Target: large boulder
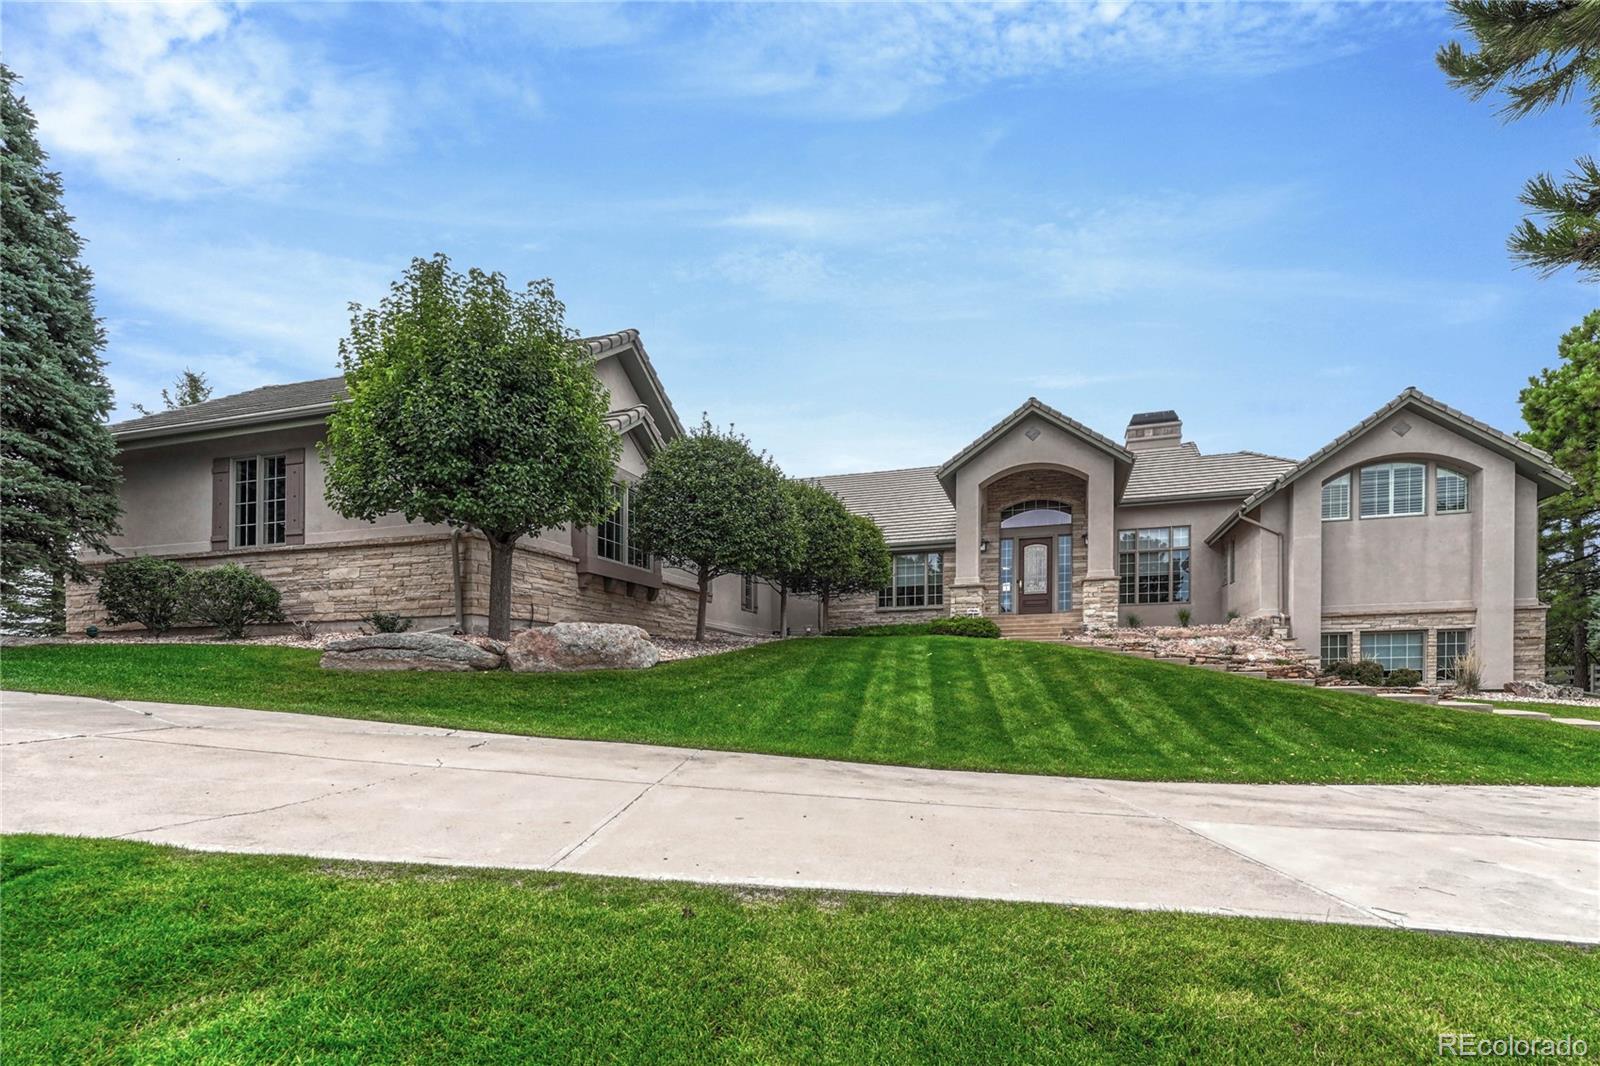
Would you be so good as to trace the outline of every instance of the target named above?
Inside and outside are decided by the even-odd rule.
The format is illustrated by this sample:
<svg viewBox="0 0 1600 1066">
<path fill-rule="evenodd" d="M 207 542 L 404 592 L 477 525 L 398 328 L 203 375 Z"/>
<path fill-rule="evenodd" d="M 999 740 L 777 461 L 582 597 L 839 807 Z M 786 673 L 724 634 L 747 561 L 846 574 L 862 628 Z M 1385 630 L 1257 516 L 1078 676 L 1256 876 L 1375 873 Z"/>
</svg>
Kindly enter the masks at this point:
<svg viewBox="0 0 1600 1066">
<path fill-rule="evenodd" d="M 577 622 L 562 622 L 545 627 L 529 629 L 514 634 L 505 654 L 512 671 L 529 672 L 577 671 L 600 669 L 643 669 L 654 665 L 660 660 L 660 651 L 650 641 L 647 631 L 633 625 Z"/>
<path fill-rule="evenodd" d="M 504 664 L 504 657 L 495 650 L 442 634 L 406 632 L 367 635 L 330 642 L 326 647 L 320 663 L 322 668 L 358 671 L 379 671 L 398 670 L 463 672 L 500 669 Z"/>
</svg>

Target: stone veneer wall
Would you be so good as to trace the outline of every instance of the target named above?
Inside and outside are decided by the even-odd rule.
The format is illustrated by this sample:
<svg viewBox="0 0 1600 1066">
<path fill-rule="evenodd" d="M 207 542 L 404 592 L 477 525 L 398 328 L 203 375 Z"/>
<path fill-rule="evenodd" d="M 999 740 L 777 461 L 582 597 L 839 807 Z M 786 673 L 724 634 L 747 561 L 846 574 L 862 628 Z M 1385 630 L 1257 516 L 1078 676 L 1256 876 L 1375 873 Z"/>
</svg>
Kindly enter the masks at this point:
<svg viewBox="0 0 1600 1066">
<path fill-rule="evenodd" d="M 291 621 L 309 620 L 325 626 L 355 624 L 363 616 L 379 609 L 413 618 L 422 627 L 454 621 L 449 535 L 431 534 L 279 548 L 177 555 L 168 557 L 186 566 L 203 567 L 236 562 L 260 574 L 281 591 L 284 612 Z M 574 556 L 524 544 L 513 555 L 512 626 L 567 620 L 622 622 L 641 626 L 656 636 L 693 637 L 696 609 L 695 591 L 666 583 L 652 603 L 641 590 L 631 597 L 620 583 L 608 592 L 600 578 L 581 588 Z M 463 599 L 469 627 L 481 629 L 487 614 L 489 567 L 488 543 L 479 536 L 462 537 Z M 68 585 L 67 632 L 80 633 L 90 623 L 112 630 L 138 630 L 138 625 L 107 627 L 92 582 Z M 91 574 L 104 565 L 93 564 Z"/>
<path fill-rule="evenodd" d="M 1519 607 L 1514 610 L 1513 627 L 1513 679 L 1517 681 L 1544 681 L 1546 673 L 1547 605 L 1540 605 L 1535 607 Z"/>
<path fill-rule="evenodd" d="M 1443 629 L 1475 629 L 1477 612 L 1470 610 L 1458 611 L 1417 611 L 1401 613 L 1343 614 L 1324 614 L 1321 629 L 1323 633 L 1349 633 L 1351 638 L 1350 644 L 1352 661 L 1360 659 L 1360 636 L 1363 631 L 1388 631 L 1421 630 L 1425 632 L 1424 647 L 1423 683 L 1434 683 L 1437 663 L 1437 631 Z M 1307 651 L 1320 659 L 1320 647 Z"/>
<path fill-rule="evenodd" d="M 1082 590 L 1082 611 L 1084 628 L 1091 632 L 1119 627 L 1119 590 L 1117 577 L 1085 579 Z"/>
<path fill-rule="evenodd" d="M 1083 610 L 1084 604 L 1088 526 L 1087 485 L 1084 479 L 1058 470 L 1021 470 L 1004 476 L 985 487 L 983 493 L 983 514 L 980 536 L 989 543 L 990 549 L 979 556 L 979 582 L 986 614 L 998 614 L 999 567 L 1000 513 L 1006 506 L 1034 499 L 1057 499 L 1068 503 L 1072 517 L 1072 610 Z M 1024 532 L 1012 530 L 1006 535 L 1019 536 Z M 1049 562 L 1056 565 L 1053 550 Z M 996 590 L 992 596 L 986 590 Z"/>
</svg>

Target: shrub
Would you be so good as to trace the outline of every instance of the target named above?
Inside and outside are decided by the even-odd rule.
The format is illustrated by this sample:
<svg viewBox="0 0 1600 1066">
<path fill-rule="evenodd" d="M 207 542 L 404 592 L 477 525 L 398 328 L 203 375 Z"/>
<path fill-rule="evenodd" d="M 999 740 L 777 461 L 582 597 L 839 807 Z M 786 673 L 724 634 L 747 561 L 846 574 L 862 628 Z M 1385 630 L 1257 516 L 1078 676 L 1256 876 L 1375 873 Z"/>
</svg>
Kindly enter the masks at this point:
<svg viewBox="0 0 1600 1066">
<path fill-rule="evenodd" d="M 1230 609 L 1226 614 L 1226 621 L 1231 622 L 1237 620 L 1240 616 L 1238 611 Z"/>
<path fill-rule="evenodd" d="M 296 637 L 303 640 L 309 640 L 314 637 L 318 629 L 317 623 L 307 619 L 298 619 L 290 622 L 292 630 Z"/>
<path fill-rule="evenodd" d="M 256 623 L 283 621 L 280 593 L 268 581 L 237 563 L 217 567 L 187 571 L 183 585 L 189 616 L 195 620 L 214 626 L 225 640 L 243 637 L 246 626 Z"/>
<path fill-rule="evenodd" d="M 1481 661 L 1475 648 L 1456 658 L 1453 666 L 1455 687 L 1465 693 L 1475 693 L 1481 690 Z"/>
<path fill-rule="evenodd" d="M 1325 674 L 1356 683 L 1375 687 L 1385 683 L 1384 671 L 1379 663 L 1370 659 L 1357 662 L 1341 661 L 1333 663 L 1323 670 Z"/>
<path fill-rule="evenodd" d="M 999 627 L 992 619 L 980 617 L 957 616 L 937 619 L 929 624 L 928 632 L 935 635 L 942 635 L 978 638 L 999 638 L 1001 634 Z"/>
<path fill-rule="evenodd" d="M 366 615 L 361 619 L 371 625 L 376 633 L 400 633 L 405 632 L 413 626 L 413 620 L 395 613 L 375 611 Z"/>
<path fill-rule="evenodd" d="M 1422 679 L 1421 672 L 1413 669 L 1396 669 L 1387 675 L 1387 684 L 1397 687 L 1413 687 L 1419 685 Z"/>
<path fill-rule="evenodd" d="M 1191 624 L 1192 612 L 1189 608 L 1181 608 L 1175 613 L 1180 626 L 1187 627 Z"/>
<path fill-rule="evenodd" d="M 1138 628 L 1142 627 L 1142 619 L 1138 614 L 1130 613 L 1126 619 L 1126 625 L 1133 628 Z"/>
<path fill-rule="evenodd" d="M 149 556 L 142 556 L 107 564 L 95 596 L 107 611 L 107 621 L 111 624 L 138 623 L 159 637 L 184 617 L 183 583 L 186 569 L 178 563 Z"/>
</svg>

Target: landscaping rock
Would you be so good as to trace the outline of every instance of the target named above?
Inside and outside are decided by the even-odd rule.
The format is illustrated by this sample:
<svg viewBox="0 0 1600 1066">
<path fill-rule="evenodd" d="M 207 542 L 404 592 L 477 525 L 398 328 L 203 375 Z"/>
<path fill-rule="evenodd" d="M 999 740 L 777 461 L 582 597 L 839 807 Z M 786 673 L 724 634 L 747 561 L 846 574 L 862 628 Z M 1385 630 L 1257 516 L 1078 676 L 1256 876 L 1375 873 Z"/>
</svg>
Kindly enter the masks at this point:
<svg viewBox="0 0 1600 1066">
<path fill-rule="evenodd" d="M 660 660 L 660 652 L 650 641 L 647 631 L 633 625 L 577 622 L 563 622 L 544 627 L 525 630 L 514 634 L 506 653 L 507 663 L 514 672 L 553 672 L 604 669 L 639 669 L 651 667 Z"/>
<path fill-rule="evenodd" d="M 1505 684 L 1504 691 L 1515 696 L 1545 699 L 1584 699 L 1586 694 L 1582 689 L 1568 685 L 1556 685 L 1541 681 L 1513 681 Z"/>
<path fill-rule="evenodd" d="M 321 659 L 321 668 L 357 671 L 445 671 L 462 672 L 500 669 L 505 663 L 504 656 L 477 644 L 442 634 L 428 633 L 394 633 L 367 635 L 330 642 Z"/>
</svg>

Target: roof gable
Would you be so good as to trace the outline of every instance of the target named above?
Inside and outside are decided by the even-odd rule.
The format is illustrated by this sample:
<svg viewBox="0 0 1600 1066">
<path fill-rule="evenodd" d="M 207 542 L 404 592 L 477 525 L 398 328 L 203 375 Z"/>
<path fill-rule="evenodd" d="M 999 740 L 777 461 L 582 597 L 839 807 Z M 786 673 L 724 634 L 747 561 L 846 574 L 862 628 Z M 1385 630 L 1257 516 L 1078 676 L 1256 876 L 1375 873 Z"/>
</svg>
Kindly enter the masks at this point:
<svg viewBox="0 0 1600 1066">
<path fill-rule="evenodd" d="M 1538 483 L 1540 498 L 1568 489 L 1574 484 L 1573 479 L 1556 465 L 1548 454 L 1509 434 L 1495 428 L 1439 401 L 1411 385 L 1392 400 L 1323 447 L 1282 473 L 1245 500 L 1206 540 L 1210 544 L 1223 535 L 1246 514 L 1318 466 L 1325 460 L 1373 429 L 1390 416 L 1402 410 L 1412 410 L 1515 462 L 1519 471 Z"/>
<path fill-rule="evenodd" d="M 1020 406 L 977 438 L 937 469 L 936 476 L 946 493 L 953 498 L 955 473 L 1028 416 L 1037 416 L 1071 436 L 1076 437 L 1111 456 L 1114 460 L 1131 465 L 1134 460 L 1134 453 L 1032 396 Z"/>
</svg>

